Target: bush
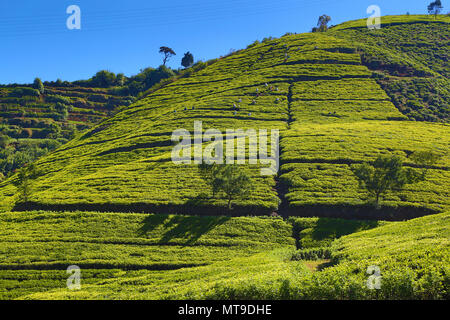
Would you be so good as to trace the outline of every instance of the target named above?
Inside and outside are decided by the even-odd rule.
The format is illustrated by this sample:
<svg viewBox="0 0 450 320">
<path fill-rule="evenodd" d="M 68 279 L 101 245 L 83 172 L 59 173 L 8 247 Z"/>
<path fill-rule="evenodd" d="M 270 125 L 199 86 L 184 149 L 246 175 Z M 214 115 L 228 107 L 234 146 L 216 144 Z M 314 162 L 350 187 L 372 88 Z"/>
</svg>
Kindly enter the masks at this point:
<svg viewBox="0 0 450 320">
<path fill-rule="evenodd" d="M 46 102 L 58 103 L 65 104 L 70 104 L 71 102 L 72 101 L 68 98 L 60 95 L 49 95 L 45 97 Z"/>
<path fill-rule="evenodd" d="M 33 83 L 33 88 L 35 88 L 37 90 L 42 94 L 43 94 L 45 90 L 44 87 L 43 83 L 42 83 L 41 79 L 37 78 L 36 77 Z"/>
<path fill-rule="evenodd" d="M 26 96 L 37 97 L 41 96 L 39 90 L 33 89 L 34 88 L 22 87 L 18 87 L 20 88 L 15 88 L 10 92 L 9 96 L 12 97 L 16 97 L 18 98 Z"/>
</svg>

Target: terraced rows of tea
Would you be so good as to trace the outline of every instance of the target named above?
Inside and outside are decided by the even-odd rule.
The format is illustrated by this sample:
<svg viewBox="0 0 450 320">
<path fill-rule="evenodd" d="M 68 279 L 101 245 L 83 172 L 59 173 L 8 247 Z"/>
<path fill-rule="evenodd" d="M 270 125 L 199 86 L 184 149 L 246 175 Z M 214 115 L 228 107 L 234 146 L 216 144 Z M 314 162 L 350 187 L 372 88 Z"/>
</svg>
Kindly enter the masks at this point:
<svg viewBox="0 0 450 320">
<path fill-rule="evenodd" d="M 132 214 L 26 212 L 2 214 L 0 226 L 6 225 L 10 227 L 0 246 L 1 253 L 19 252 L 11 257 L 3 257 L 0 263 L 0 298 L 39 299 L 263 299 L 447 299 L 450 286 L 448 277 L 449 255 L 449 212 L 401 222 L 386 222 L 317 218 L 291 218 L 300 249 L 294 250 L 291 225 L 279 218 L 242 217 L 238 218 L 217 218 Z M 67 273 L 62 269 L 73 262 L 81 266 L 81 290 L 70 290 L 66 287 Z M 367 289 L 367 267 L 380 266 L 382 285 L 380 290 Z"/>
<path fill-rule="evenodd" d="M 225 199 L 213 198 L 210 188 L 196 164 L 177 165 L 170 160 L 174 143 L 170 140 L 173 130 L 185 129 L 193 134 L 195 121 L 202 121 L 202 131 L 217 129 L 224 133 L 226 129 L 279 129 L 281 134 L 281 157 L 280 184 L 274 177 L 260 176 L 259 165 L 248 165 L 252 178 L 252 188 L 247 198 L 236 201 L 236 214 L 267 214 L 281 207 L 291 214 L 324 214 L 335 211 L 351 214 L 354 209 L 367 209 L 368 195 L 358 188 L 358 184 L 350 169 L 353 164 L 372 160 L 381 154 L 398 154 L 409 164 L 408 156 L 415 151 L 432 149 L 443 156 L 425 182 L 409 186 L 399 193 L 387 195 L 386 207 L 416 211 L 420 214 L 443 211 L 448 205 L 449 191 L 448 154 L 449 130 L 447 125 L 407 121 L 372 77 L 372 72 L 361 64 L 361 58 L 354 43 L 324 34 L 287 35 L 279 39 L 252 45 L 218 61 L 202 70 L 162 87 L 37 162 L 40 175 L 36 182 L 36 190 L 31 197 L 32 208 L 57 209 L 76 209 L 110 211 L 140 211 L 170 213 L 206 214 L 212 208 L 225 213 Z M 15 187 L 5 181 L 0 190 L 4 197 L 3 208 L 11 208 L 14 203 Z"/>
<path fill-rule="evenodd" d="M 29 136 L 22 132 L 17 132 L 12 135 L 13 138 L 30 138 L 39 139 L 46 138 L 49 133 L 45 129 L 49 127 L 52 122 L 63 124 L 63 130 L 68 130 L 68 127 L 73 126 L 80 130 L 88 128 L 111 114 L 116 107 L 126 105 L 132 103 L 132 97 L 124 97 L 111 94 L 107 89 L 97 88 L 79 87 L 72 85 L 66 87 L 50 86 L 45 86 L 45 93 L 40 93 L 39 91 L 28 86 L 17 86 L 12 86 L 0 87 L 0 117 L 5 120 L 7 125 L 12 126 L 11 131 L 17 127 L 24 129 L 30 129 L 32 133 L 27 133 Z M 68 112 L 65 116 L 61 106 Z"/>
<path fill-rule="evenodd" d="M 400 299 L 449 299 L 449 276 L 449 128 L 447 123 L 410 121 L 416 118 L 401 109 L 385 86 L 380 86 L 379 70 L 372 71 L 367 68 L 367 44 L 350 40 L 343 33 L 356 33 L 361 22 L 352 22 L 324 33 L 290 35 L 252 45 L 193 71 L 184 73 L 148 91 L 148 95 L 36 161 L 38 177 L 33 180 L 28 202 L 20 203 L 14 175 L 0 183 L 0 299 Z M 280 169 L 276 176 L 262 176 L 260 170 L 265 164 L 247 164 L 242 167 L 251 175 L 251 189 L 244 198 L 234 200 L 233 210 L 227 209 L 227 200 L 215 195 L 197 163 L 172 163 L 172 132 L 185 128 L 194 137 L 194 128 L 205 134 L 209 128 L 219 130 L 218 136 L 227 136 L 226 130 L 280 130 Z M 399 155 L 407 167 L 422 169 L 408 158 L 413 152 L 430 150 L 440 155 L 439 161 L 428 170 L 426 180 L 383 195 L 382 209 L 374 209 L 351 170 L 354 165 L 375 160 L 380 155 Z M 447 82 L 439 73 L 447 67 L 435 61 L 425 66 L 427 51 L 418 45 L 420 53 L 403 61 L 417 72 L 434 72 L 430 81 Z M 429 17 L 389 17 L 385 33 L 390 36 L 389 28 L 427 23 L 426 28 L 436 28 Z M 367 266 L 380 265 L 383 278 L 382 290 L 368 290 L 367 285 Z M 69 290 L 66 286 L 69 265 L 81 267 L 82 290 Z M 388 59 L 397 59 L 399 55 L 387 47 L 382 50 Z M 290 218 L 248 216 L 269 214 L 275 211 Z M 428 216 L 401 222 L 381 221 L 406 219 L 424 215 Z M 194 149 L 186 148 L 187 155 L 194 155 Z M 209 141 L 203 141 L 202 150 L 209 146 Z M 441 17 L 434 23 L 442 24 Z"/>
<path fill-rule="evenodd" d="M 293 247 L 294 241 L 289 224 L 280 219 L 262 218 L 195 217 L 139 214 L 115 214 L 80 212 L 70 213 L 25 212 L 21 213 L 5 213 L 0 216 L 0 225 L 2 232 L 0 236 L 0 299 L 16 298 L 22 295 L 58 288 L 66 288 L 67 275 L 66 270 L 69 265 L 76 265 L 82 269 L 83 286 L 111 278 L 142 275 L 178 269 L 210 265 L 217 262 L 224 262 L 235 258 L 252 256 L 259 253 L 281 248 Z"/>
</svg>

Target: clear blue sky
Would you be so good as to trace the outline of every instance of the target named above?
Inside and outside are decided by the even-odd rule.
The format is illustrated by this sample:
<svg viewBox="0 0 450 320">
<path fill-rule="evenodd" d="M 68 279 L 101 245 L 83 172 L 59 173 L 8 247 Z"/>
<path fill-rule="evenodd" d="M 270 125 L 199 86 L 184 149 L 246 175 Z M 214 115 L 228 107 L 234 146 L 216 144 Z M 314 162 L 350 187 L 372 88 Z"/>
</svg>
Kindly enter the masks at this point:
<svg viewBox="0 0 450 320">
<path fill-rule="evenodd" d="M 193 53 L 196 60 L 206 60 L 226 54 L 232 49 L 244 48 L 250 43 L 268 36 L 278 37 L 287 32 L 307 32 L 317 23 L 318 15 L 327 14 L 332 17 L 331 24 L 367 17 L 366 10 L 369 5 L 375 4 L 381 7 L 381 15 L 404 14 L 424 14 L 429 0 L 309 0 L 193 0 L 189 1 L 173 0 L 149 0 L 0 0 L 0 83 L 31 83 L 35 77 L 50 81 L 59 78 L 70 81 L 89 78 L 98 70 L 107 69 L 116 73 L 122 72 L 128 76 L 138 73 L 141 68 L 159 66 L 162 60 L 158 50 L 161 45 L 172 47 L 177 54 L 167 65 L 178 69 L 184 52 L 189 51 Z M 81 30 L 68 30 L 66 26 L 68 5 L 78 5 L 81 9 Z M 443 0 L 444 12 L 447 12 L 446 4 Z"/>
</svg>

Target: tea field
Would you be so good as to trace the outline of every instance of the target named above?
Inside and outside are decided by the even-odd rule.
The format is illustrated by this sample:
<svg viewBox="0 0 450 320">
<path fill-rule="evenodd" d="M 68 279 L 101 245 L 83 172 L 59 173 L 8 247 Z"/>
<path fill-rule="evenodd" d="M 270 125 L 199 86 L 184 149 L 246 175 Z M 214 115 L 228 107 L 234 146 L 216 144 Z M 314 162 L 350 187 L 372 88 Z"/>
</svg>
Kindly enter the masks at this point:
<svg viewBox="0 0 450 320">
<path fill-rule="evenodd" d="M 384 16 L 382 29 L 368 32 L 364 21 L 351 21 L 322 32 L 286 35 L 277 39 L 266 39 L 207 63 L 201 63 L 147 89 L 131 105 L 120 107 L 108 117 L 105 103 L 118 99 L 113 90 L 73 88 L 72 95 L 55 87 L 14 107 L 9 87 L 0 87 L 0 106 L 8 100 L 6 112 L 17 113 L 21 108 L 30 110 L 15 117 L 21 127 L 30 120 L 31 140 L 41 139 L 32 119 L 47 117 L 45 104 L 55 99 L 66 99 L 70 105 L 86 99 L 86 104 L 74 106 L 64 123 L 93 122 L 92 127 L 59 144 L 36 160 L 37 178 L 32 179 L 28 201 L 20 204 L 16 173 L 0 181 L 0 299 L 400 299 L 449 299 L 450 205 L 450 128 L 448 124 L 448 17 L 410 16 Z M 172 161 L 175 130 L 182 130 L 191 143 L 198 134 L 203 134 L 201 150 L 206 152 L 213 131 L 215 142 L 232 135 L 235 150 L 239 136 L 257 134 L 263 130 L 279 133 L 279 171 L 273 176 L 260 175 L 267 164 L 247 162 L 240 167 L 250 175 L 251 187 L 242 198 L 233 199 L 233 209 L 229 210 L 224 195 L 215 195 L 201 167 L 193 160 L 198 150 L 191 145 L 182 150 L 193 161 L 181 164 Z M 372 162 L 380 155 L 395 155 L 401 158 L 405 167 L 420 171 L 427 169 L 426 180 L 384 194 L 380 208 L 375 207 L 367 192 L 360 187 L 352 169 L 361 163 Z M 70 265 L 80 266 L 82 274 L 82 290 L 66 289 L 67 269 Z M 432 167 L 423 167 L 410 159 L 416 151 L 432 151 L 440 157 Z M 381 290 L 369 290 L 367 269 L 372 266 L 381 269 Z M 246 157 L 260 143 L 243 147 Z M 91 95 L 101 95 L 108 101 L 92 100 Z"/>
<path fill-rule="evenodd" d="M 345 38 L 340 34 L 356 30 L 343 26 L 326 33 L 288 35 L 278 39 L 252 44 L 248 48 L 219 59 L 205 68 L 149 91 L 148 95 L 36 162 L 40 173 L 28 208 L 52 210 L 139 211 L 166 213 L 207 214 L 211 209 L 224 214 L 226 199 L 212 198 L 211 190 L 195 164 L 175 165 L 171 160 L 171 152 L 174 146 L 171 136 L 175 130 L 184 129 L 194 135 L 194 122 L 202 121 L 202 132 L 217 128 L 224 136 L 227 129 L 280 130 L 280 148 L 281 167 L 279 179 L 287 191 L 285 197 L 277 187 L 277 178 L 260 176 L 260 166 L 248 165 L 253 187 L 245 198 L 236 200 L 236 214 L 267 214 L 280 208 L 281 198 L 285 199 L 290 214 L 319 214 L 340 205 L 347 214 L 352 215 L 352 207 L 361 208 L 368 197 L 360 190 L 350 170 L 352 164 L 373 160 L 379 154 L 398 154 L 408 163 L 408 156 L 415 151 L 432 149 L 443 157 L 427 181 L 393 195 L 388 195 L 386 205 L 391 208 L 412 208 L 418 212 L 412 216 L 443 211 L 448 205 L 448 126 L 441 124 L 411 122 L 392 102 L 389 96 L 372 77 L 373 73 L 362 62 L 358 44 Z M 15 202 L 15 188 L 7 181 L 0 185 L 4 210 L 12 209 Z M 443 22 L 437 19 L 436 24 L 441 26 Z M 422 28 L 435 25 L 431 22 Z"/>
<path fill-rule="evenodd" d="M 214 261 L 207 265 L 170 270 L 133 270 L 129 271 L 109 270 L 86 270 L 87 279 L 81 290 L 70 290 L 64 287 L 65 283 L 61 273 L 53 271 L 3 271 L 3 277 L 15 278 L 5 282 L 12 288 L 18 279 L 25 278 L 24 273 L 30 273 L 29 287 L 21 286 L 21 295 L 16 297 L 22 299 L 338 299 L 448 299 L 449 287 L 449 213 L 443 213 L 402 222 L 349 221 L 323 218 L 300 218 L 291 220 L 302 248 L 296 251 L 292 246 L 284 246 L 275 241 L 272 249 L 265 246 L 253 251 Z M 381 274 L 381 290 L 371 290 L 367 288 L 368 266 L 378 266 Z M 266 233 L 280 237 L 279 227 L 286 228 L 280 219 L 245 218 L 254 223 L 271 224 L 275 222 L 276 233 L 270 227 Z M 243 239 L 255 237 L 250 230 L 244 235 L 241 230 L 235 229 Z M 30 287 L 39 283 L 39 278 L 46 287 L 33 291 Z M 316 264 L 315 271 L 308 267 Z"/>
</svg>

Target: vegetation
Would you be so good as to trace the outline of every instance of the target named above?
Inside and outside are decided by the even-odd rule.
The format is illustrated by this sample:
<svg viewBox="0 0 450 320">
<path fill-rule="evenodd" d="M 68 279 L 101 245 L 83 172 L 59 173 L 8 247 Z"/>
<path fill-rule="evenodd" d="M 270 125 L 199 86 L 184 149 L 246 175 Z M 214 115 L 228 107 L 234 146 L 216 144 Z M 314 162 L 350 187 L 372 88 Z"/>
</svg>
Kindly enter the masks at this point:
<svg viewBox="0 0 450 320">
<path fill-rule="evenodd" d="M 194 63 L 194 56 L 189 51 L 185 53 L 183 59 L 182 57 L 181 65 L 185 68 L 187 68 L 193 65 Z"/>
<path fill-rule="evenodd" d="M 330 33 L 335 36 L 354 41 L 361 53 L 362 62 L 371 69 L 375 71 L 374 76 L 377 81 L 390 97 L 397 108 L 410 119 L 421 121 L 448 122 L 449 116 L 449 80 L 450 70 L 447 63 L 448 57 L 448 47 L 446 40 L 450 36 L 448 25 L 450 21 L 449 17 L 439 15 L 435 17 L 420 15 L 412 15 L 408 16 L 393 16 L 383 17 L 383 27 L 375 32 L 367 29 L 365 20 L 359 20 L 342 24 L 331 29 Z"/>
<path fill-rule="evenodd" d="M 323 14 L 325 15 L 320 16 L 318 20 L 317 27 L 312 29 L 312 32 L 324 32 L 328 30 L 328 24 L 331 20 L 331 17 L 327 15 Z"/>
<path fill-rule="evenodd" d="M 164 55 L 163 61 L 163 65 L 165 66 L 167 61 L 169 60 L 171 56 L 176 55 L 176 54 L 173 49 L 170 48 L 165 46 L 161 46 L 163 47 L 160 47 L 159 52 L 160 53 Z"/>
<path fill-rule="evenodd" d="M 243 198 L 251 187 L 251 180 L 249 175 L 237 164 L 215 164 L 206 165 L 206 176 L 211 187 L 214 196 L 222 192 L 226 195 L 227 201 L 227 206 L 230 211 L 232 208 L 232 200 L 238 197 Z"/>
<path fill-rule="evenodd" d="M 120 278 L 127 276 L 161 275 L 160 281 L 170 281 L 172 270 L 186 271 L 193 267 L 213 264 L 217 262 L 226 263 L 234 258 L 247 257 L 276 248 L 288 248 L 294 246 L 290 226 L 281 219 L 269 218 L 252 218 L 204 217 L 134 214 L 117 214 L 77 212 L 70 213 L 66 212 L 55 213 L 47 212 L 24 212 L 0 214 L 0 226 L 3 231 L 0 237 L 0 299 L 10 299 L 36 292 L 42 292 L 50 289 L 65 288 L 67 276 L 64 270 L 70 265 L 78 265 L 82 270 L 82 286 L 112 278 Z M 195 274 L 185 275 L 186 280 Z M 172 285 L 176 285 L 177 280 L 173 279 Z"/>
<path fill-rule="evenodd" d="M 186 253 L 197 247 L 203 251 L 192 252 L 191 262 L 209 261 L 204 265 L 193 266 L 180 269 L 155 269 L 139 270 L 123 269 L 125 264 L 114 264 L 119 260 L 127 263 L 151 261 L 147 255 L 158 247 L 147 245 L 146 254 L 137 259 L 140 252 L 129 242 L 136 241 L 158 241 L 171 225 L 161 216 L 150 220 L 151 234 L 140 238 L 135 236 L 141 226 L 144 215 L 69 213 L 19 213 L 2 215 L 2 221 L 9 221 L 8 238 L 13 239 L 13 235 L 21 235 L 13 242 L 1 242 L 0 250 L 17 253 L 2 263 L 2 297 L 26 299 L 340 299 L 448 299 L 449 281 L 448 277 L 449 223 L 449 213 L 444 213 L 403 222 L 390 223 L 325 219 L 298 219 L 294 223 L 305 231 L 300 238 L 305 246 L 296 252 L 292 247 L 281 244 L 288 237 L 289 229 L 280 219 L 242 218 L 232 218 L 203 234 L 192 246 L 183 246 Z M 65 263 L 75 263 L 83 265 L 83 259 L 88 259 L 90 252 L 85 245 L 95 240 L 96 256 L 111 232 L 116 240 L 116 250 L 120 248 L 119 243 L 126 241 L 127 250 L 131 250 L 133 254 L 128 256 L 102 249 L 105 255 L 94 264 L 85 264 L 82 270 L 82 289 L 74 291 L 65 288 L 64 270 L 13 270 L 12 266 L 22 260 L 25 266 L 30 263 L 38 265 L 39 261 L 31 262 L 32 257 L 42 256 L 57 240 L 66 247 L 56 250 L 69 250 L 72 237 L 71 226 L 82 222 L 84 242 L 73 242 L 74 254 L 83 245 L 84 256 L 74 255 Z M 374 265 L 379 266 L 381 271 L 381 290 L 370 290 L 367 286 L 367 268 Z M 47 249 L 41 246 L 22 251 L 13 251 L 39 236 L 42 244 L 49 243 Z M 238 241 L 244 242 L 252 238 L 256 240 L 254 248 L 240 251 Z M 177 264 L 175 251 L 165 253 L 164 260 Z M 233 245 L 211 253 L 214 248 L 221 248 L 215 237 Z M 181 225 L 191 231 L 191 217 L 184 220 L 179 217 Z M 267 243 L 268 239 L 276 239 L 283 234 L 285 238 L 279 242 Z M 314 255 L 321 252 L 329 258 L 318 257 L 318 261 L 312 261 Z M 177 235 L 183 236 L 182 228 L 171 241 L 183 241 L 187 238 L 177 240 Z M 48 232 L 40 228 L 41 224 L 51 227 Z M 306 266 L 317 265 L 318 269 L 312 270 Z M 114 267 L 110 269 L 103 263 L 111 263 Z M 12 269 L 5 269 L 6 262 Z M 67 223 L 61 224 L 61 217 Z M 319 239 L 312 242 L 306 239 Z M 307 260 L 300 259 L 307 256 Z"/>
<path fill-rule="evenodd" d="M 352 169 L 354 173 L 360 182 L 360 186 L 365 188 L 370 194 L 375 196 L 375 203 L 378 209 L 380 206 L 380 197 L 389 190 L 399 190 L 406 184 L 411 184 L 425 178 L 420 176 L 411 168 L 404 169 L 401 158 L 396 156 L 386 157 L 379 156 L 372 165 L 365 163 Z"/>
<path fill-rule="evenodd" d="M 33 163 L 29 165 L 24 167 L 18 170 L 17 178 L 14 182 L 18 190 L 18 202 L 23 203 L 27 203 L 32 192 L 32 185 L 33 181 L 38 175 L 37 170 Z"/>
<path fill-rule="evenodd" d="M 430 3 L 427 8 L 428 12 L 430 15 L 434 15 L 435 17 L 441 12 L 443 8 L 442 4 L 440 0 L 436 0 L 436 1 Z"/>
<path fill-rule="evenodd" d="M 29 156 L 24 148 L 21 159 L 10 156 L 26 142 L 39 154 L 37 138 L 44 140 L 53 151 L 39 157 L 34 164 L 40 175 L 37 179 L 22 179 L 24 168 L 0 182 L 0 297 L 27 299 L 449 299 L 450 218 L 449 129 L 446 118 L 448 67 L 448 16 L 408 16 L 383 18 L 383 29 L 367 31 L 366 21 L 355 21 L 314 33 L 286 35 L 278 39 L 269 38 L 215 60 L 197 63 L 187 69 L 148 68 L 132 78 L 103 72 L 86 81 L 45 83 L 44 94 L 31 86 L 13 85 L 0 87 L 1 112 L 15 112 L 0 129 L 2 168 L 9 171 Z M 226 129 L 255 129 L 280 130 L 280 170 L 278 176 L 260 176 L 263 163 L 216 167 L 205 180 L 205 171 L 195 163 L 172 163 L 172 131 L 182 128 L 193 133 L 195 120 L 202 122 L 201 134 L 215 128 L 233 141 Z M 103 110 L 112 98 L 127 98 L 132 90 L 130 105 L 121 103 L 89 128 L 64 144 L 63 136 L 75 113 L 80 113 L 82 99 Z M 74 264 L 82 268 L 82 290 L 70 291 L 65 287 L 67 266 Z M 383 210 L 377 210 L 367 203 L 371 196 L 361 188 L 353 170 L 359 167 L 361 181 L 383 199 Z M 367 288 L 367 268 L 378 265 L 383 278 L 380 291 Z M 28 117 L 35 112 L 54 120 L 40 131 Z M 23 203 L 15 203 L 24 191 L 22 181 L 32 182 Z M 290 219 L 264 217 L 275 212 Z M 247 158 L 251 151 L 248 145 L 243 149 Z M 207 140 L 201 150 L 212 149 Z M 106 87 L 88 87 L 94 82 Z M 197 151 L 186 148 L 187 155 Z"/>
</svg>

